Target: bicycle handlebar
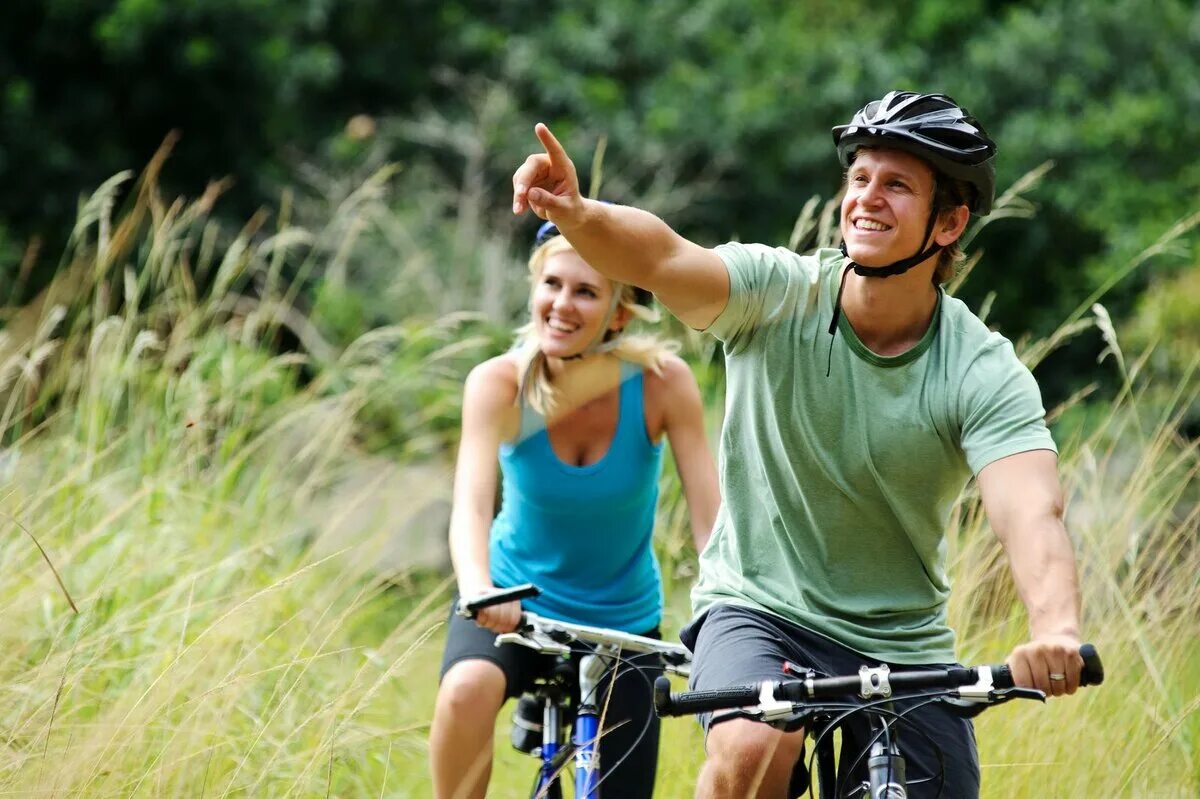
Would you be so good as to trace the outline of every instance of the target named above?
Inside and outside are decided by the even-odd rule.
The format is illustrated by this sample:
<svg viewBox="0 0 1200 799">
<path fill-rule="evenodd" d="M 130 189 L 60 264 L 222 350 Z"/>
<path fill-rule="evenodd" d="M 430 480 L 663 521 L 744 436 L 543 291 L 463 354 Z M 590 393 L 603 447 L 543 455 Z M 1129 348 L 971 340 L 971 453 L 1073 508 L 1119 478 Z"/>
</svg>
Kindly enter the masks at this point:
<svg viewBox="0 0 1200 799">
<path fill-rule="evenodd" d="M 1079 653 L 1084 662 L 1080 677 L 1079 687 L 1095 686 L 1103 683 L 1105 676 L 1102 662 L 1095 647 L 1089 643 L 1085 643 L 1079 648 Z M 993 685 L 996 689 L 1013 688 L 1014 684 L 1010 668 L 1005 664 L 991 666 Z"/>
<path fill-rule="evenodd" d="M 993 691 L 1014 688 L 1011 671 L 1006 664 L 970 668 L 962 667 L 892 672 L 885 666 L 877 668 L 863 667 L 858 675 L 817 678 L 810 675 L 800 679 L 786 679 L 708 690 L 672 693 L 667 678 L 656 679 L 654 698 L 655 709 L 661 717 L 701 713 L 727 709 L 778 704 L 796 704 L 816 699 L 837 699 L 855 696 L 865 699 L 890 697 L 894 690 L 915 691 L 926 689 L 969 689 L 962 694 L 986 698 Z M 1079 650 L 1084 662 L 1080 680 L 1080 686 L 1098 685 L 1104 681 L 1103 667 L 1094 645 L 1084 644 Z"/>
<path fill-rule="evenodd" d="M 497 635 L 496 646 L 508 643 L 525 646 L 536 651 L 553 654 L 566 654 L 572 641 L 580 641 L 613 649 L 657 656 L 668 670 L 684 675 L 688 673 L 692 655 L 683 645 L 615 630 L 584 625 L 542 617 L 523 610 L 515 632 Z M 456 611 L 458 615 L 473 619 L 481 609 L 495 605 L 540 595 L 540 588 L 528 583 L 486 594 L 469 600 L 459 599 Z"/>
<path fill-rule="evenodd" d="M 505 603 L 540 596 L 541 590 L 532 583 L 526 583 L 512 588 L 502 589 L 471 599 L 461 598 L 457 605 L 456 613 L 460 616 L 467 618 L 474 618 L 481 609 Z"/>
</svg>

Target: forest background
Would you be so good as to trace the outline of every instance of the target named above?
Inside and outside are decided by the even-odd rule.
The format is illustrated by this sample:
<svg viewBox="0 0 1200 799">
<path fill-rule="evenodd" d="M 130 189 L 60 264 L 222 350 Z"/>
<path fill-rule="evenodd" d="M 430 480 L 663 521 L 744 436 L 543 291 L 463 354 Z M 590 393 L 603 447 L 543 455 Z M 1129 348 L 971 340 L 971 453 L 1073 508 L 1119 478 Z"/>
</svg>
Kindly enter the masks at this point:
<svg viewBox="0 0 1200 799">
<path fill-rule="evenodd" d="M 535 144 L 533 122 L 550 123 L 601 197 L 649 208 L 704 245 L 736 238 L 806 249 L 836 237 L 829 210 L 841 180 L 828 129 L 891 88 L 948 92 L 979 117 L 999 144 L 1000 212 L 969 232 L 973 267 L 954 292 L 1014 342 L 1039 380 L 1061 450 L 1084 586 L 1087 631 L 1110 661 L 1109 687 L 1046 708 L 997 710 L 979 724 L 986 795 L 1195 795 L 1200 782 L 1198 470 L 1200 319 L 1200 9 L 1181 0 L 782 2 L 759 0 L 637 3 L 210 0 L 13 0 L 0 20 L 0 525 L 0 697 L 0 789 L 66 795 L 424 795 L 424 747 L 449 584 L 442 540 L 462 378 L 473 363 L 505 348 L 526 307 L 525 259 L 536 220 L 511 216 L 509 175 Z M 1022 633 L 1023 617 L 971 487 L 950 529 L 961 657 L 996 661 Z M 684 619 L 693 564 L 677 482 L 665 471 L 658 546 L 670 598 L 666 630 Z M 667 725 L 661 795 L 688 795 L 701 752 L 694 728 Z M 722 364 L 710 341 L 672 325 L 702 384 L 715 437 L 723 394 Z M 524 788 L 531 764 L 502 750 L 497 793 Z"/>
</svg>

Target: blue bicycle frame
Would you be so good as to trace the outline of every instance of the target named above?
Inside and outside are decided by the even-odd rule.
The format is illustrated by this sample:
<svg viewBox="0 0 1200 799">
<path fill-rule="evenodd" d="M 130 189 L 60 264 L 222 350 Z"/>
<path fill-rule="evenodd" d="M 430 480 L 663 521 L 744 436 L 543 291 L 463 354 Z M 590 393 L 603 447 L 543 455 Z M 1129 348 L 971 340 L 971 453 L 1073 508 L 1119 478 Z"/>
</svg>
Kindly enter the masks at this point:
<svg viewBox="0 0 1200 799">
<path fill-rule="evenodd" d="M 575 799 L 599 799 L 603 780 L 599 746 L 600 716 L 596 703 L 601 682 L 624 652 L 655 656 L 666 671 L 686 676 L 690 666 L 690 652 L 681 645 L 613 630 L 541 618 L 525 611 L 516 631 L 497 635 L 495 645 L 520 645 L 541 653 L 570 659 L 574 642 L 585 642 L 592 650 L 581 657 L 577 681 L 579 704 L 576 709 L 571 746 L 575 762 Z M 533 692 L 543 700 L 542 744 L 538 753 L 541 761 L 533 796 L 542 799 L 562 799 L 560 774 L 567 756 L 560 741 L 563 727 L 564 687 L 562 679 Z M 538 595 L 538 588 L 528 584 L 459 602 L 458 614 L 471 619 L 483 607 Z"/>
<path fill-rule="evenodd" d="M 575 765 L 575 799 L 600 799 L 599 789 L 602 773 L 599 748 L 600 718 L 598 708 L 593 701 L 607 667 L 606 657 L 590 654 L 581 659 L 579 674 L 579 695 L 583 700 L 576 711 L 572 737 Z M 534 796 L 555 799 L 561 795 L 559 776 L 562 764 L 558 762 L 562 724 L 561 707 L 552 698 L 546 697 L 543 713 L 543 740 L 540 754 L 542 763 Z"/>
<path fill-rule="evenodd" d="M 542 764 L 534 792 L 534 797 L 546 797 L 546 799 L 559 799 L 561 795 L 560 783 L 558 779 L 559 766 L 556 762 L 560 747 L 561 723 L 561 707 L 552 697 L 546 697 L 543 712 L 543 741 L 541 749 Z"/>
</svg>

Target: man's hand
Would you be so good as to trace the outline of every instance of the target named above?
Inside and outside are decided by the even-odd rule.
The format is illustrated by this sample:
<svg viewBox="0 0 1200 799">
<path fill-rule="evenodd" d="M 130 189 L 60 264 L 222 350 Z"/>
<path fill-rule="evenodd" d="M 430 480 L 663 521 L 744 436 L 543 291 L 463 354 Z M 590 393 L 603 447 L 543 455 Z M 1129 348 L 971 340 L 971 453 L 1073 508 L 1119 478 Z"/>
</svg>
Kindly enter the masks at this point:
<svg viewBox="0 0 1200 799">
<path fill-rule="evenodd" d="M 539 123 L 535 126 L 535 132 L 546 152 L 531 154 L 513 176 L 513 214 L 519 214 L 529 208 L 539 217 L 551 221 L 563 232 L 579 223 L 584 211 L 584 199 L 581 195 L 575 167 L 562 146 L 546 125 Z"/>
<path fill-rule="evenodd" d="M 1077 636 L 1060 634 L 1038 636 L 1029 642 L 1016 647 L 1006 660 L 1016 685 L 1036 688 L 1049 696 L 1073 695 L 1079 686 L 1083 660 L 1079 653 L 1082 642 Z"/>
</svg>

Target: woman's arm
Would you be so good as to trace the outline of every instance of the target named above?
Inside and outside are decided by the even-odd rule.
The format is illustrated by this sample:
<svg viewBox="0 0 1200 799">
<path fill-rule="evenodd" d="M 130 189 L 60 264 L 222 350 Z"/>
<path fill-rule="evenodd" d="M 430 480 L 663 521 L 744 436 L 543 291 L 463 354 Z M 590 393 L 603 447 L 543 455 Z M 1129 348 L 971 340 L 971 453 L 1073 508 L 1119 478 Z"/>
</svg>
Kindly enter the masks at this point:
<svg viewBox="0 0 1200 799">
<path fill-rule="evenodd" d="M 468 375 L 464 388 L 461 436 L 454 477 L 453 499 L 449 531 L 449 547 L 460 596 L 469 598 L 485 593 L 494 587 L 490 575 L 488 548 L 497 484 L 497 458 L 500 444 L 510 430 L 516 395 L 515 366 L 502 356 L 477 365 Z M 496 632 L 512 631 L 519 621 L 520 605 L 514 602 L 482 610 L 476 620 L 478 624 Z"/>
<path fill-rule="evenodd" d="M 671 357 L 663 366 L 661 378 L 662 402 L 664 426 L 672 451 L 688 508 L 694 542 L 698 553 L 704 549 L 711 533 L 720 503 L 719 481 L 704 425 L 703 406 L 698 386 L 690 368 L 680 358 Z"/>
</svg>

